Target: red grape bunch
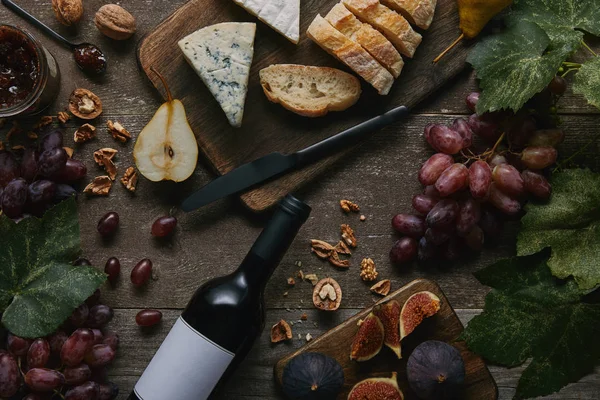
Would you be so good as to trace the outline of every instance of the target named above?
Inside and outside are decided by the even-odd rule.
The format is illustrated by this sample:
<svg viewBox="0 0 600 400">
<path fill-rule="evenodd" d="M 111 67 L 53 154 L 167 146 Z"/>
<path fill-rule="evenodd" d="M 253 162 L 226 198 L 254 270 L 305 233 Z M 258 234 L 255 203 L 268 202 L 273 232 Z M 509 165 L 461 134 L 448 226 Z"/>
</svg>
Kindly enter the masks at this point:
<svg viewBox="0 0 600 400">
<path fill-rule="evenodd" d="M 486 239 L 491 240 L 497 237 L 502 231 L 504 220 L 519 217 L 522 213 L 522 206 L 529 198 L 545 202 L 551 195 L 551 186 L 547 179 L 548 168 L 555 163 L 558 155 L 556 148 L 564 139 L 564 131 L 557 129 L 539 129 L 537 116 L 528 112 L 513 114 L 498 112 L 480 115 L 472 114 L 467 120 L 458 118 L 449 126 L 434 124 L 426 126 L 424 133 L 427 143 L 437 152 L 424 163 L 417 176 L 424 189 L 422 193 L 413 196 L 412 203 L 415 213 L 396 215 L 392 221 L 393 229 L 403 237 L 395 243 L 390 253 L 392 262 L 398 264 L 410 262 L 416 259 L 422 265 L 436 265 L 444 260 L 453 261 L 459 258 L 465 251 L 480 252 Z M 472 93 L 467 96 L 467 106 L 474 112 L 480 93 Z"/>
<path fill-rule="evenodd" d="M 85 177 L 87 169 L 83 162 L 69 157 L 63 147 L 63 134 L 61 130 L 50 129 L 41 138 L 37 147 L 26 148 L 20 157 L 16 157 L 14 153 L 7 151 L 0 151 L 0 208 L 4 214 L 10 218 L 17 220 L 27 215 L 41 216 L 50 206 L 77 194 L 75 190 L 71 185 Z"/>
</svg>

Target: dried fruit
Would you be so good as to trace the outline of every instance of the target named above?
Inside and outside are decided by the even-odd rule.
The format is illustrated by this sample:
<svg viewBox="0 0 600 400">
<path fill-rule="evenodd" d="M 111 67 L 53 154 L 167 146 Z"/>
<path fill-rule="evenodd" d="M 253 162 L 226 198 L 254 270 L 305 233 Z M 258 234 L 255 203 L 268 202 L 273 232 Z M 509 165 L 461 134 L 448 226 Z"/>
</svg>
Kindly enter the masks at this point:
<svg viewBox="0 0 600 400">
<path fill-rule="evenodd" d="M 315 285 L 313 292 L 313 303 L 316 308 L 326 311 L 334 311 L 338 309 L 342 300 L 342 293 L 340 285 L 332 278 L 324 278 Z"/>
<path fill-rule="evenodd" d="M 358 212 L 360 211 L 360 207 L 356 204 L 348 200 L 340 200 L 340 206 L 342 210 L 346 213 L 354 212 Z"/>
<path fill-rule="evenodd" d="M 350 226 L 346 224 L 342 224 L 341 227 L 341 234 L 342 238 L 346 243 L 349 247 L 356 248 L 357 246 L 357 241 L 354 235 L 354 232 Z"/>
<path fill-rule="evenodd" d="M 399 359 L 402 358 L 401 353 L 401 342 L 399 326 L 401 308 L 399 303 L 395 299 L 382 304 L 380 304 L 374 307 L 373 312 L 380 320 L 383 324 L 385 333 L 384 344 L 392 350 L 396 354 Z"/>
<path fill-rule="evenodd" d="M 371 400 L 403 400 L 404 398 L 403 394 L 398 386 L 397 379 L 397 373 L 393 371 L 391 378 L 369 378 L 358 383 L 353 387 L 348 396 L 348 400 L 362 400 L 366 399 Z"/>
<path fill-rule="evenodd" d="M 287 397 L 296 400 L 322 400 L 335 398 L 342 389 L 344 382 L 344 376 L 343 369 L 339 363 L 334 359 L 323 354 L 317 353 L 303 353 L 293 358 L 285 367 L 282 376 L 282 384 L 283 390 Z"/>
<path fill-rule="evenodd" d="M 292 339 L 292 331 L 290 325 L 286 321 L 282 319 L 276 324 L 272 326 L 271 331 L 271 342 L 276 343 Z"/>
<path fill-rule="evenodd" d="M 376 280 L 378 275 L 374 261 L 370 258 L 364 258 L 361 263 L 361 269 L 360 276 L 363 281 L 367 282 Z"/>
<path fill-rule="evenodd" d="M 425 400 L 441 400 L 458 398 L 465 378 L 465 366 L 460 352 L 452 346 L 443 342 L 431 340 L 422 343 L 416 347 L 409 358 L 407 365 L 407 375 L 410 386 L 418 397 Z"/>
<path fill-rule="evenodd" d="M 94 22 L 99 31 L 106 36 L 115 40 L 125 40 L 133 36 L 136 30 L 136 20 L 128 11 L 116 4 L 106 4 L 97 11 Z"/>
<path fill-rule="evenodd" d="M 385 333 L 383 324 L 379 318 L 372 312 L 371 312 L 364 321 L 360 321 L 360 326 L 351 346 L 350 360 L 355 360 L 360 362 L 369 360 L 378 354 L 383 346 Z"/>
<path fill-rule="evenodd" d="M 99 116 L 102 112 L 102 103 L 99 97 L 90 91 L 86 89 L 79 88 L 74 90 L 71 94 L 69 100 L 69 111 L 77 117 L 86 120 L 90 120 Z"/>
<path fill-rule="evenodd" d="M 370 288 L 371 292 L 375 293 L 379 295 L 386 296 L 389 294 L 391 287 L 391 281 L 388 279 L 377 282 L 376 284 L 375 284 Z"/>
<path fill-rule="evenodd" d="M 108 196 L 112 186 L 112 181 L 109 176 L 98 176 L 89 184 L 85 187 L 84 192 L 89 194 L 101 196 Z"/>
<path fill-rule="evenodd" d="M 56 17 L 58 21 L 62 24 L 66 26 L 70 26 L 79 22 L 83 15 L 83 4 L 82 0 L 52 0 L 52 7 Z"/>
<path fill-rule="evenodd" d="M 107 123 L 108 132 L 111 134 L 114 139 L 122 143 L 126 142 L 131 138 L 131 134 L 117 121 L 114 122 L 110 120 Z"/>
<path fill-rule="evenodd" d="M 131 192 L 135 192 L 138 179 L 138 175 L 137 172 L 134 167 L 129 167 L 125 172 L 124 176 L 120 180 L 123 185 Z"/>
<path fill-rule="evenodd" d="M 421 324 L 423 320 L 436 314 L 440 309 L 440 299 L 434 294 L 427 291 L 423 291 L 414 294 L 406 301 L 401 310 L 400 325 L 400 335 L 402 340 L 411 333 L 412 333 L 417 326 Z"/>
<path fill-rule="evenodd" d="M 74 136 L 74 143 L 83 143 L 93 139 L 96 135 L 96 129 L 93 125 L 85 123 L 81 126 L 75 131 Z"/>
</svg>

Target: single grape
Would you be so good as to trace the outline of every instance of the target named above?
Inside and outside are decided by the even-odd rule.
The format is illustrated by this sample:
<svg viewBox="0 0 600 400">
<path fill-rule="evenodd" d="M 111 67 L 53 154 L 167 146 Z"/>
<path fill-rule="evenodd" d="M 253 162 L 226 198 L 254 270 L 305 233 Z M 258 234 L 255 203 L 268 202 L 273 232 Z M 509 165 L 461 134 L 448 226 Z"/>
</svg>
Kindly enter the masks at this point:
<svg viewBox="0 0 600 400">
<path fill-rule="evenodd" d="M 118 336 L 115 332 L 109 331 L 104 334 L 104 337 L 102 343 L 108 345 L 116 351 L 118 347 L 119 343 L 119 338 Z"/>
<path fill-rule="evenodd" d="M 4 187 L 9 184 L 12 180 L 18 178 L 20 175 L 20 171 L 19 166 L 12 153 L 0 150 L 0 187 Z"/>
<path fill-rule="evenodd" d="M 410 262 L 414 260 L 417 254 L 418 246 L 417 241 L 413 238 L 405 237 L 397 241 L 396 241 L 390 252 L 390 258 L 393 264 L 402 264 Z"/>
<path fill-rule="evenodd" d="M 66 366 L 75 366 L 81 363 L 86 352 L 90 350 L 93 344 L 94 338 L 94 334 L 90 329 L 84 328 L 79 328 L 67 339 L 62 347 L 60 355 L 61 359 Z"/>
<path fill-rule="evenodd" d="M 12 334 L 8 332 L 7 339 L 7 349 L 9 353 L 17 357 L 22 357 L 26 355 L 30 346 L 32 342 L 31 340 L 19 337 Z"/>
<path fill-rule="evenodd" d="M 460 134 L 462 141 L 462 149 L 468 148 L 472 146 L 473 137 L 473 133 L 471 129 L 466 120 L 462 118 L 458 118 L 453 122 L 452 129 Z"/>
<path fill-rule="evenodd" d="M 145 309 L 137 313 L 136 318 L 136 322 L 138 326 L 148 327 L 153 326 L 159 323 L 162 319 L 162 313 L 158 310 L 149 309 Z"/>
<path fill-rule="evenodd" d="M 536 197 L 542 200 L 547 200 L 550 198 L 552 191 L 551 185 L 545 177 L 540 173 L 529 170 L 526 170 L 521 173 L 522 178 L 524 182 L 524 186 L 526 191 Z"/>
<path fill-rule="evenodd" d="M 479 116 L 476 114 L 474 114 L 469 117 L 468 122 L 469 126 L 474 134 L 480 137 L 486 141 L 492 143 L 494 143 L 500 138 L 501 134 L 498 124 L 490 118 L 485 116 Z"/>
<path fill-rule="evenodd" d="M 528 144 L 535 147 L 546 146 L 556 147 L 564 142 L 566 136 L 564 130 L 560 129 L 550 129 L 546 130 L 539 130 L 535 132 L 529 140 Z"/>
<path fill-rule="evenodd" d="M 77 386 L 73 387 L 66 392 L 64 398 L 66 400 L 98 400 L 99 392 L 99 385 L 95 382 L 89 381 Z"/>
<path fill-rule="evenodd" d="M 68 338 L 67 334 L 64 331 L 60 330 L 51 335 L 48 339 L 48 340 L 52 354 L 60 355 L 61 350 L 64 344 Z"/>
<path fill-rule="evenodd" d="M 119 223 L 119 217 L 118 213 L 114 212 L 109 212 L 102 217 L 99 221 L 97 227 L 98 232 L 103 236 L 108 236 L 114 233 L 118 227 Z"/>
<path fill-rule="evenodd" d="M 430 228 L 434 228 L 442 230 L 447 230 L 452 228 L 452 226 L 455 222 L 459 212 L 459 205 L 455 200 L 449 199 L 444 199 L 437 203 L 436 205 L 427 216 L 426 220 L 427 224 Z"/>
<path fill-rule="evenodd" d="M 425 126 L 424 131 L 424 136 L 428 144 L 430 144 L 430 146 L 432 146 L 431 137 L 431 129 L 436 125 L 434 124 L 429 124 Z M 436 149 L 434 150 L 438 151 L 440 150 Z"/>
<path fill-rule="evenodd" d="M 504 193 L 497 187 L 495 183 L 492 183 L 490 190 L 490 195 L 488 201 L 497 209 L 505 214 L 510 215 L 515 215 L 521 211 L 521 204 L 516 200 Z"/>
<path fill-rule="evenodd" d="M 53 198 L 54 203 L 58 203 L 74 196 L 77 197 L 77 193 L 75 189 L 69 185 L 65 184 L 57 184 L 56 187 L 54 199 Z"/>
<path fill-rule="evenodd" d="M 29 368 L 40 368 L 45 367 L 49 360 L 51 351 L 49 343 L 45 339 L 39 338 L 34 341 L 31 345 L 28 351 L 27 356 L 27 364 Z"/>
<path fill-rule="evenodd" d="M 96 328 L 95 327 L 92 331 L 94 335 L 94 340 L 93 344 L 95 345 L 98 344 L 102 344 L 104 339 L 104 336 L 101 330 Z"/>
<path fill-rule="evenodd" d="M 76 266 L 90 266 L 92 265 L 90 261 L 86 258 L 81 257 L 79 258 L 73 262 L 73 265 Z"/>
<path fill-rule="evenodd" d="M 420 216 L 407 214 L 397 214 L 392 220 L 392 226 L 395 231 L 403 235 L 411 237 L 416 238 L 422 237 L 425 233 L 426 227 L 424 218 Z"/>
<path fill-rule="evenodd" d="M 67 162 L 68 156 L 63 148 L 56 148 L 54 149 L 46 150 L 39 156 L 38 167 L 39 173 L 43 176 L 47 177 L 51 177 L 63 168 Z"/>
<path fill-rule="evenodd" d="M 0 397 L 5 398 L 11 397 L 17 393 L 19 389 L 21 380 L 20 379 L 19 367 L 15 359 L 9 353 L 0 353 Z"/>
<path fill-rule="evenodd" d="M 32 182 L 37 175 L 38 171 L 37 162 L 38 164 L 38 153 L 36 149 L 30 147 L 25 150 L 21 161 L 20 170 L 21 177 L 28 182 Z"/>
<path fill-rule="evenodd" d="M 432 208 L 436 205 L 439 199 L 428 196 L 426 195 L 421 194 L 413 196 L 412 203 L 414 209 L 421 214 L 426 215 L 430 212 Z"/>
<path fill-rule="evenodd" d="M 94 345 L 91 350 L 87 352 L 84 359 L 87 364 L 92 368 L 101 367 L 107 365 L 114 360 L 116 355 L 116 351 L 109 345 L 105 344 L 101 344 L 97 345 Z"/>
<path fill-rule="evenodd" d="M 455 261 L 459 259 L 462 254 L 463 246 L 461 241 L 457 236 L 452 236 L 444 245 L 441 249 L 442 257 L 448 261 Z"/>
<path fill-rule="evenodd" d="M 106 384 L 100 384 L 99 387 L 99 395 L 97 399 L 98 400 L 113 400 L 117 397 L 119 393 L 119 389 L 117 385 L 115 383 L 111 382 L 107 382 Z"/>
<path fill-rule="evenodd" d="M 47 180 L 39 180 L 32 183 L 28 186 L 28 209 L 35 215 L 41 215 L 51 203 L 55 195 L 56 189 L 56 185 L 54 182 Z"/>
<path fill-rule="evenodd" d="M 508 163 L 506 157 L 500 154 L 495 154 L 489 163 L 490 168 L 492 168 L 492 169 L 499 165 L 506 164 Z"/>
<path fill-rule="evenodd" d="M 436 189 L 437 189 L 442 197 L 447 197 L 468 187 L 469 175 L 469 169 L 464 164 L 456 163 L 445 170 L 441 175 L 435 184 Z"/>
<path fill-rule="evenodd" d="M 439 178 L 446 169 L 453 165 L 454 161 L 452 157 L 448 155 L 441 153 L 437 153 L 431 157 L 425 162 L 421 168 L 418 176 L 421 183 L 425 186 L 434 185 Z"/>
<path fill-rule="evenodd" d="M 480 252 L 483 248 L 484 243 L 485 239 L 483 230 L 478 226 L 474 226 L 472 230 L 465 236 L 465 244 L 472 250 L 476 252 Z"/>
<path fill-rule="evenodd" d="M 89 312 L 89 316 L 87 321 L 87 325 L 91 328 L 101 328 L 108 324 L 112 319 L 114 315 L 113 309 L 105 305 L 100 304 L 92 307 Z"/>
<path fill-rule="evenodd" d="M 70 316 L 69 320 L 74 327 L 83 327 L 87 321 L 89 314 L 89 310 L 88 306 L 84 303 L 76 308 Z"/>
<path fill-rule="evenodd" d="M 104 271 L 108 276 L 108 280 L 113 284 L 116 282 L 119 277 L 121 269 L 120 261 L 115 257 L 111 257 L 106 262 Z"/>
<path fill-rule="evenodd" d="M 488 238 L 495 238 L 499 237 L 502 233 L 503 229 L 504 221 L 503 217 L 499 216 L 495 210 L 491 209 L 483 208 L 481 218 L 479 224 L 480 227 Z"/>
<path fill-rule="evenodd" d="M 447 242 L 451 238 L 452 234 L 447 231 L 440 229 L 428 228 L 426 232 L 424 237 L 430 242 L 437 246 L 439 246 Z"/>
<path fill-rule="evenodd" d="M 439 248 L 429 241 L 424 237 L 420 239 L 418 245 L 417 260 L 420 265 L 427 266 L 433 265 L 437 259 L 439 254 Z"/>
<path fill-rule="evenodd" d="M 40 152 L 44 152 L 44 151 L 63 147 L 63 135 L 61 131 L 57 130 L 52 130 L 46 134 L 41 138 L 40 145 Z"/>
<path fill-rule="evenodd" d="M 64 383 L 64 376 L 59 372 L 54 370 L 43 368 L 33 368 L 28 371 L 25 376 L 25 382 L 30 389 L 36 392 L 51 392 L 56 389 Z"/>
<path fill-rule="evenodd" d="M 476 112 L 476 107 L 479 101 L 480 96 L 480 92 L 472 92 L 467 95 L 466 100 L 466 104 L 470 111 L 474 113 Z"/>
<path fill-rule="evenodd" d="M 555 148 L 548 146 L 539 146 L 535 147 L 529 147 L 525 148 L 520 159 L 527 168 L 537 170 L 541 170 L 550 166 L 555 163 L 558 155 L 557 151 Z"/>
<path fill-rule="evenodd" d="M 430 140 L 429 144 L 437 151 L 451 155 L 459 153 L 463 146 L 463 139 L 460 134 L 451 128 L 443 125 L 436 125 L 431 128 L 429 136 Z"/>
<path fill-rule="evenodd" d="M 554 94 L 558 96 L 560 96 L 564 95 L 567 90 L 567 83 L 566 79 L 561 76 L 557 75 L 552 79 L 552 80 L 548 86 L 549 90 Z"/>
<path fill-rule="evenodd" d="M 132 270 L 130 278 L 132 283 L 136 286 L 141 286 L 148 282 L 151 277 L 152 273 L 152 268 L 153 266 L 151 260 L 147 259 L 144 259 L 139 262 L 136 265 Z"/>
<path fill-rule="evenodd" d="M 4 189 L 1 205 L 4 214 L 8 217 L 14 219 L 20 217 L 23 213 L 27 198 L 28 186 L 26 181 L 20 177 L 11 181 Z"/>
<path fill-rule="evenodd" d="M 489 190 L 492 180 L 492 172 L 489 165 L 485 162 L 480 160 L 473 163 L 469 168 L 469 186 L 471 195 L 476 199 L 482 200 L 487 198 L 489 194 Z"/>
<path fill-rule="evenodd" d="M 66 367 L 63 372 L 66 384 L 73 386 L 81 384 L 89 380 L 92 374 L 90 367 L 86 364 L 80 364 L 73 367 Z"/>
<path fill-rule="evenodd" d="M 68 158 L 66 162 L 63 167 L 52 176 L 52 179 L 59 183 L 73 183 L 78 181 L 82 179 L 86 176 L 87 172 L 87 168 L 84 163 L 79 160 Z"/>
<path fill-rule="evenodd" d="M 518 170 L 511 165 L 507 164 L 502 164 L 494 168 L 492 176 L 496 187 L 504 193 L 513 198 L 518 198 L 523 195 L 525 189 L 523 180 Z"/>
<path fill-rule="evenodd" d="M 165 216 L 159 218 L 154 222 L 152 226 L 151 231 L 152 236 L 159 237 L 164 237 L 168 236 L 173 232 L 176 227 L 177 223 L 177 219 L 172 216 Z"/>
<path fill-rule="evenodd" d="M 459 236 L 463 237 L 467 235 L 479 222 L 481 218 L 481 207 L 479 203 L 473 198 L 467 198 L 459 203 L 460 210 L 457 217 L 456 224 L 456 230 Z"/>
</svg>

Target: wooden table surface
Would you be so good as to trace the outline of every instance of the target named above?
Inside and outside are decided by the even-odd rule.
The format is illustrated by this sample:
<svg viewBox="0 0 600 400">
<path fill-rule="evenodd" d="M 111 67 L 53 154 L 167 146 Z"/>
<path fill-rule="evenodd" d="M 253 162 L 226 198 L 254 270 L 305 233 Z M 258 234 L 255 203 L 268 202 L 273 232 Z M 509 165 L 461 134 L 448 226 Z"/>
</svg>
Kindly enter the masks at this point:
<svg viewBox="0 0 600 400">
<path fill-rule="evenodd" d="M 309 321 L 293 324 L 294 339 L 288 343 L 271 345 L 267 328 L 218 398 L 227 399 L 263 398 L 268 399 L 282 398 L 275 388 L 272 369 L 278 359 L 303 345 L 307 332 L 316 337 L 377 300 L 359 277 L 359 262 L 364 257 L 374 258 L 381 278 L 391 279 L 394 290 L 418 277 L 433 279 L 439 283 L 464 323 L 480 312 L 488 289 L 476 281 L 471 273 L 503 257 L 514 255 L 516 225 L 509 226 L 497 245 L 447 271 L 424 270 L 415 266 L 397 268 L 388 262 L 388 252 L 395 239 L 389 221 L 395 213 L 410 211 L 411 196 L 421 190 L 415 174 L 431 153 L 422 136 L 423 125 L 433 122 L 448 122 L 468 112 L 464 104 L 464 96 L 477 86 L 470 70 L 449 84 L 405 121 L 384 130 L 351 156 L 296 195 L 312 205 L 312 215 L 268 284 L 265 295 L 267 305 L 266 328 L 283 319 L 296 322 L 305 311 Z M 208 279 L 229 273 L 238 265 L 264 225 L 266 216 L 257 216 L 248 212 L 234 199 L 224 200 L 191 214 L 178 214 L 180 224 L 174 239 L 166 241 L 155 241 L 149 234 L 151 222 L 166 213 L 192 191 L 214 178 L 206 166 L 199 162 L 196 174 L 184 184 L 152 183 L 142 178 L 135 195 L 130 194 L 117 182 L 108 198 L 80 198 L 80 216 L 84 253 L 96 265 L 103 266 L 109 256 L 121 259 L 123 279 L 113 288 L 103 288 L 103 301 L 117 310 L 111 326 L 121 337 L 119 356 L 110 369 L 111 378 L 121 387 L 120 400 L 125 398 L 195 289 Z M 50 0 L 20 0 L 20 4 L 56 29 L 75 40 L 96 43 L 108 54 L 110 70 L 102 80 L 90 80 L 77 69 L 69 52 L 41 35 L 41 33 L 0 6 L 0 22 L 25 26 L 35 33 L 57 58 L 62 74 L 62 90 L 50 114 L 65 109 L 69 93 L 77 87 L 88 88 L 101 97 L 105 113 L 94 122 L 100 129 L 96 141 L 75 146 L 75 156 L 88 164 L 88 179 L 103 173 L 92 161 L 93 150 L 108 146 L 120 149 L 115 162 L 121 175 L 131 164 L 133 143 L 117 144 L 104 130 L 107 119 L 118 120 L 136 136 L 161 104 L 157 94 L 147 83 L 136 66 L 135 50 L 138 40 L 186 0 L 129 0 L 119 3 L 137 17 L 138 31 L 132 40 L 117 43 L 101 36 L 93 24 L 93 14 L 105 1 L 85 0 L 85 15 L 76 32 L 64 28 L 54 19 Z M 569 92 L 560 102 L 560 114 L 568 138 L 560 150 L 563 156 L 578 150 L 600 131 L 600 112 Z M 352 267 L 346 271 L 336 270 L 310 255 L 309 239 L 338 240 L 340 223 L 350 223 L 357 232 L 359 246 L 352 257 Z M 340 311 L 325 315 L 312 308 L 310 282 L 301 282 L 291 289 L 285 281 L 299 270 L 337 279 L 345 294 Z M 600 392 L 600 372 L 593 373 L 548 399 L 597 399 Z M 143 290 L 134 290 L 128 279 L 129 272 L 139 259 L 151 258 L 156 268 L 155 279 Z M 498 384 L 501 399 L 511 399 L 523 367 L 511 369 L 489 366 Z M 120 213 L 121 224 L 117 236 L 104 242 L 95 231 L 97 220 L 110 210 Z M 158 308 L 165 314 L 162 324 L 154 329 L 142 330 L 135 325 L 134 316 L 140 308 Z M 599 143 L 594 143 L 576 159 L 579 164 L 600 170 Z M 341 198 L 358 202 L 367 220 L 360 223 L 357 215 L 344 215 L 337 204 Z M 71 120 L 67 126 L 67 143 L 71 142 L 76 123 Z"/>
</svg>

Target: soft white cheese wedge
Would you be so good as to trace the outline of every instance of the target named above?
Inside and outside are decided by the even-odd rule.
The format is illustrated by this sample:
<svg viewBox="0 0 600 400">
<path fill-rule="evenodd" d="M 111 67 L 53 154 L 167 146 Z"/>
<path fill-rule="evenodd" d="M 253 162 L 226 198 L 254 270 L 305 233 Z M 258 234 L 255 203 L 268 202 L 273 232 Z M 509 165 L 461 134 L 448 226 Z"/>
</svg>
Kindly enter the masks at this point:
<svg viewBox="0 0 600 400">
<path fill-rule="evenodd" d="M 256 30 L 256 23 L 222 23 L 203 28 L 180 40 L 178 44 L 188 62 L 193 68 L 211 92 L 225 113 L 231 125 L 235 127 L 240 127 L 242 122 L 250 72 L 254 50 L 254 42 Z"/>
<path fill-rule="evenodd" d="M 300 13 L 300 0 L 232 0 L 237 4 L 244 8 L 251 14 L 258 17 L 262 21 L 284 36 L 296 45 L 299 41 L 300 37 L 299 31 Z"/>
</svg>

